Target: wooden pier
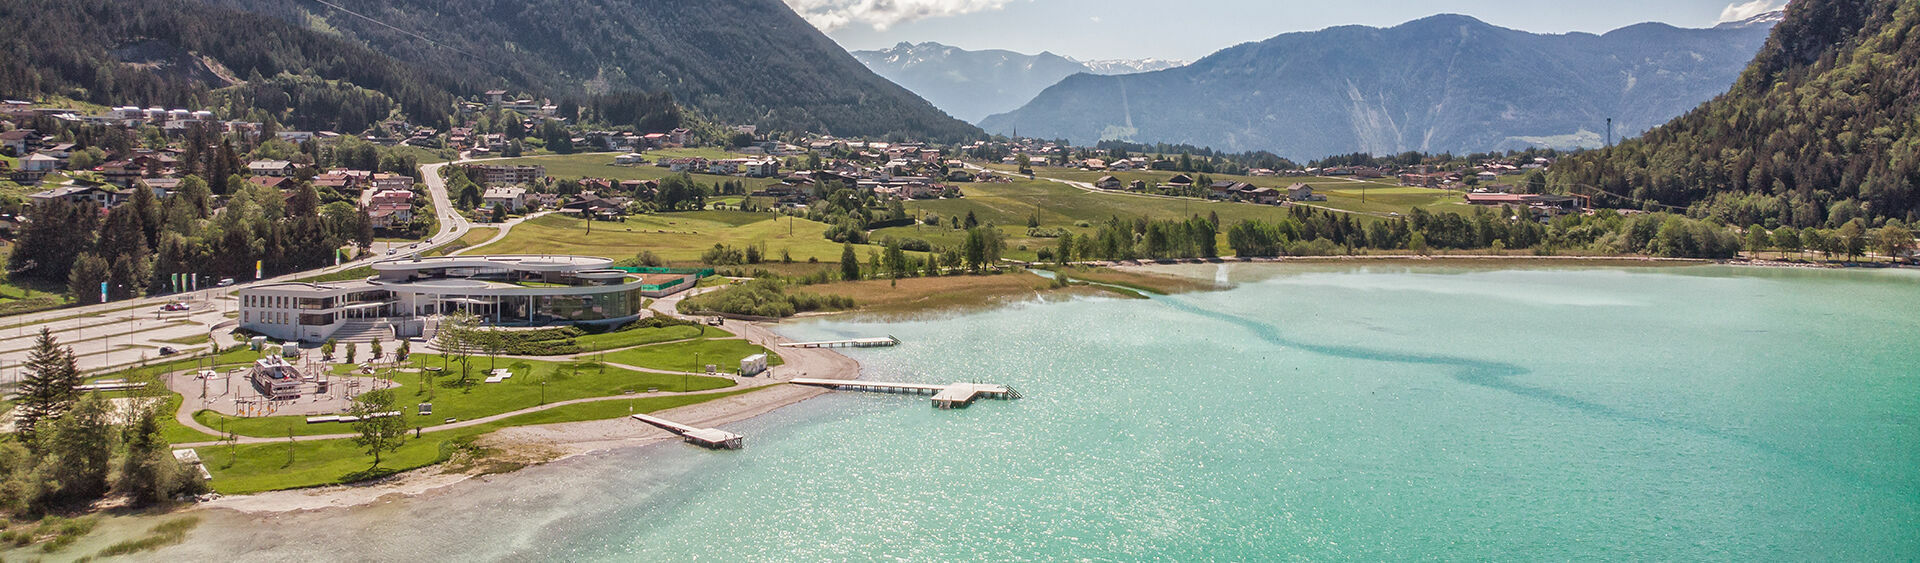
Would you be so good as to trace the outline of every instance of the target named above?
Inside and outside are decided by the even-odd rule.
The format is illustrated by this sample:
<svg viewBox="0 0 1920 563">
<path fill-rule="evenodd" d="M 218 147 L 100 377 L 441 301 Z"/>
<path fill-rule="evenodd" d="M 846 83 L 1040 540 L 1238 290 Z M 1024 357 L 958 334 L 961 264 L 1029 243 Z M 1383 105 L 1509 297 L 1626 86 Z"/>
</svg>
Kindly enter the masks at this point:
<svg viewBox="0 0 1920 563">
<path fill-rule="evenodd" d="M 853 347 L 863 348 L 872 347 L 888 347 L 900 345 L 900 340 L 891 336 L 880 338 L 866 338 L 830 341 L 780 343 L 779 347 L 798 348 L 830 348 Z"/>
<path fill-rule="evenodd" d="M 715 428 L 696 428 L 664 419 L 643 414 L 634 414 L 630 417 L 680 435 L 687 442 L 711 449 L 741 449 L 744 444 L 744 436 Z"/>
<path fill-rule="evenodd" d="M 929 384 L 825 379 L 798 378 L 791 380 L 792 384 L 824 387 L 833 389 L 892 393 L 931 394 L 934 408 L 945 409 L 965 408 L 981 398 L 1008 400 L 1022 398 L 1017 391 L 1005 385 L 974 383 Z"/>
</svg>

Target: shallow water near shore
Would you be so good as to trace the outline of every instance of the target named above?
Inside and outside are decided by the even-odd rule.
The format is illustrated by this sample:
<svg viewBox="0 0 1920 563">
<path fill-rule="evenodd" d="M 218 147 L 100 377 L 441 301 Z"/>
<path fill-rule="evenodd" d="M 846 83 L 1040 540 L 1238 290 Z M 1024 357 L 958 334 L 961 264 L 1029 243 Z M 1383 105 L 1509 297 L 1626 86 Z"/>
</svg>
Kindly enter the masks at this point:
<svg viewBox="0 0 1920 563">
<path fill-rule="evenodd" d="M 355 508 L 256 517 L 215 511 L 184 544 L 145 556 L 268 560 L 468 560 L 1041 559 L 1747 559 L 1910 560 L 1920 554 L 1920 281 L 1912 271 L 1854 272 L 1693 267 L 1645 269 L 1480 269 L 1373 266 L 1207 265 L 1165 269 L 1239 284 L 1231 290 L 1138 300 L 1090 298 L 904 322 L 827 319 L 784 324 L 780 332 L 801 340 L 894 334 L 902 347 L 853 350 L 868 379 L 924 382 L 985 381 L 1013 385 L 1027 398 L 938 412 L 921 396 L 835 393 L 725 428 L 748 435 L 743 452 L 710 452 L 675 443 L 593 454 L 459 485 L 437 494 Z"/>
</svg>

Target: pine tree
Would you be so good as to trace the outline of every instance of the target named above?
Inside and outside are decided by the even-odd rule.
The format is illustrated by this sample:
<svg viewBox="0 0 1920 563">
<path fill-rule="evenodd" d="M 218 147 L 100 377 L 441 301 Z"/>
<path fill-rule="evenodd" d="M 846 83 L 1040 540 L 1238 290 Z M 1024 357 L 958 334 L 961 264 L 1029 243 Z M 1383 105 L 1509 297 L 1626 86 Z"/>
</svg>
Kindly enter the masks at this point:
<svg viewBox="0 0 1920 563">
<path fill-rule="evenodd" d="M 107 261 L 96 255 L 87 252 L 75 259 L 68 277 L 68 285 L 71 298 L 77 302 L 92 303 L 98 299 L 100 284 L 109 281 L 111 274 L 111 266 Z"/>
<path fill-rule="evenodd" d="M 48 422 L 58 418 L 67 412 L 77 398 L 80 377 L 75 358 L 70 349 L 61 346 L 48 328 L 42 328 L 26 363 L 22 366 L 26 375 L 19 388 L 19 402 L 15 410 L 15 423 L 20 440 L 30 448 L 38 449 L 37 436 L 42 422 Z"/>
<path fill-rule="evenodd" d="M 850 244 L 843 244 L 843 252 L 840 260 L 842 272 L 842 279 L 849 281 L 857 281 L 861 279 L 859 260 L 852 245 Z"/>
<path fill-rule="evenodd" d="M 108 490 L 112 455 L 115 450 L 115 434 L 109 404 L 96 393 L 74 402 L 69 411 L 53 421 L 51 433 L 41 435 L 42 470 L 46 470 L 54 486 L 49 494 L 43 493 L 51 503 L 78 502 L 97 498 Z"/>
</svg>

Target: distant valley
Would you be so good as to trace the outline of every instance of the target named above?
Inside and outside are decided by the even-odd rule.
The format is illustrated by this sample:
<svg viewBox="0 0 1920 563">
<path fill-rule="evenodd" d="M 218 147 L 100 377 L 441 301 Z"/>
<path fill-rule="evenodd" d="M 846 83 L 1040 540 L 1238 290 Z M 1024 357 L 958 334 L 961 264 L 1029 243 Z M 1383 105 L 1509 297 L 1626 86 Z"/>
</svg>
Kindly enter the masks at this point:
<svg viewBox="0 0 1920 563">
<path fill-rule="evenodd" d="M 854 51 L 853 55 L 874 72 L 918 94 L 956 118 L 974 123 L 990 115 L 1017 109 L 1046 88 L 1073 74 L 1117 75 L 1169 69 L 1185 65 L 1186 61 L 1162 59 L 1117 59 L 1081 61 L 1047 52 L 1031 55 L 1005 50 L 968 50 L 932 42 L 915 44 L 903 42 L 889 49 Z"/>
</svg>

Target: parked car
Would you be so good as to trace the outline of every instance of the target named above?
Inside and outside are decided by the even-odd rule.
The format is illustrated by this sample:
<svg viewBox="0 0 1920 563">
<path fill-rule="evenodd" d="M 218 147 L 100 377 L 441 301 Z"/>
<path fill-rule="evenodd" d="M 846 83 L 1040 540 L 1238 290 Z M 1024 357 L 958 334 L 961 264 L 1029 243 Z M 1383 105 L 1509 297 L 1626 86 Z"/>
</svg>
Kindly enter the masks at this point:
<svg viewBox="0 0 1920 563">
<path fill-rule="evenodd" d="M 190 306 L 186 303 L 182 302 L 172 302 L 164 305 L 163 304 L 162 311 L 170 312 L 185 311 L 190 310 Z"/>
<path fill-rule="evenodd" d="M 234 278 L 229 277 L 227 278 L 223 278 L 218 282 L 218 286 L 223 287 L 231 286 L 236 283 Z"/>
<path fill-rule="evenodd" d="M 158 355 L 165 356 L 177 354 L 179 352 L 176 348 L 169 346 L 163 346 L 158 349 Z"/>
</svg>

